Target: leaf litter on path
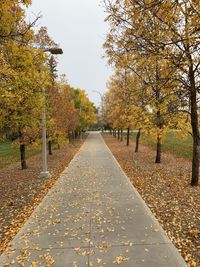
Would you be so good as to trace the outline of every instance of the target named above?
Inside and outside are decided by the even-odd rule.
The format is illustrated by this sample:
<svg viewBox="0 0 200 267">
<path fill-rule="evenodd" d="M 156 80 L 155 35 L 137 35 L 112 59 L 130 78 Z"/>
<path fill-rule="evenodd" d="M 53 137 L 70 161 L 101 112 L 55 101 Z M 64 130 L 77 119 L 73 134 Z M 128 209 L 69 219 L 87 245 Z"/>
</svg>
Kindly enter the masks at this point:
<svg viewBox="0 0 200 267">
<path fill-rule="evenodd" d="M 73 144 L 69 144 L 58 150 L 54 150 L 52 155 L 48 157 L 48 164 L 49 170 L 52 175 L 48 180 L 39 178 L 39 174 L 41 170 L 41 155 L 39 155 L 32 157 L 27 160 L 28 165 L 28 169 L 24 170 L 20 170 L 20 163 L 12 164 L 2 169 L 0 173 L 0 185 L 1 183 L 0 192 L 0 255 L 11 240 L 17 233 L 34 210 L 57 180 L 62 172 L 70 162 L 79 149 L 84 140 L 80 142 L 78 140 Z"/>
<path fill-rule="evenodd" d="M 173 155 L 166 153 L 162 153 L 162 164 L 154 164 L 155 156 L 155 151 L 153 151 L 148 147 L 140 145 L 140 151 L 137 153 L 134 152 L 135 143 L 131 142 L 129 147 L 126 146 L 125 142 L 118 142 L 115 138 L 108 134 L 104 134 L 103 136 L 106 143 L 131 181 L 145 201 L 160 223 L 169 237 L 181 253 L 189 267 L 200 267 L 200 261 L 200 192 L 199 187 L 190 187 L 191 171 L 191 162 L 187 160 L 179 158 L 175 158 Z"/>
</svg>

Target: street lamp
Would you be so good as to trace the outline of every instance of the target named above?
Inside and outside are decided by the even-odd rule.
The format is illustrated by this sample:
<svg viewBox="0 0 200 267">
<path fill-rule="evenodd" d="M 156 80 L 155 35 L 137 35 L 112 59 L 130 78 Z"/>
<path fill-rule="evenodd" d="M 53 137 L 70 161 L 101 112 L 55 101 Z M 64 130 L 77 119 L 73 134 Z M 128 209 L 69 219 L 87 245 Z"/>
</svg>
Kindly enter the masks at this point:
<svg viewBox="0 0 200 267">
<path fill-rule="evenodd" d="M 80 114 L 80 127 L 81 125 L 80 132 L 80 139 L 82 142 L 82 127 L 81 123 L 82 119 L 81 121 L 82 111 L 82 107 L 80 104 L 79 116 Z"/>
<path fill-rule="evenodd" d="M 60 48 L 51 48 L 45 49 L 46 48 L 42 49 L 44 53 L 45 52 L 50 52 L 51 54 L 55 54 L 55 55 L 59 54 L 63 54 L 63 50 Z"/>
<path fill-rule="evenodd" d="M 42 116 L 42 170 L 40 174 L 40 178 L 49 178 L 50 176 L 50 174 L 48 170 L 47 164 L 47 160 L 46 143 L 46 111 L 45 104 L 43 105 Z M 48 49 L 42 49 L 44 53 L 45 52 L 50 52 L 52 54 L 63 54 L 63 52 L 61 48 L 50 48 Z M 45 91 L 43 88 L 43 96 L 45 100 Z"/>
</svg>

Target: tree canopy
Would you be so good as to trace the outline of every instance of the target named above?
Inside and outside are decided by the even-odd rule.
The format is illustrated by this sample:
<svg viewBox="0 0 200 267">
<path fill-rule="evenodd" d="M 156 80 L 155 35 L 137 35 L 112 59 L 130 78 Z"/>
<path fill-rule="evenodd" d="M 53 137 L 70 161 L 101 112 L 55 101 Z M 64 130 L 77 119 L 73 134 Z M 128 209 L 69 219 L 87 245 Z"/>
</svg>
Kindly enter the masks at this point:
<svg viewBox="0 0 200 267">
<path fill-rule="evenodd" d="M 200 13 L 199 1 L 172 1 L 116 0 L 115 1 L 105 0 L 104 4 L 107 14 L 108 14 L 106 19 L 111 27 L 104 46 L 109 62 L 116 68 L 127 69 L 131 76 L 136 76 L 139 82 L 136 86 L 131 86 L 131 90 L 136 95 L 139 91 L 138 98 L 144 107 L 140 111 L 140 115 L 148 108 L 148 116 L 147 125 L 143 126 L 148 128 L 151 133 L 155 132 L 157 140 L 157 151 L 156 162 L 161 162 L 161 148 L 163 132 L 169 128 L 181 129 L 187 133 L 190 132 L 193 138 L 193 150 L 192 173 L 191 185 L 198 185 L 199 169 L 199 148 L 200 144 L 198 112 L 199 90 L 200 82 L 199 78 L 200 64 L 199 58 L 200 50 L 200 33 L 199 29 Z M 129 102 L 131 98 L 127 97 L 126 101 Z M 135 102 L 131 100 L 133 107 Z M 135 106 L 141 107 L 141 103 Z M 125 87 L 121 90 L 127 91 Z"/>
<path fill-rule="evenodd" d="M 44 108 L 46 109 L 48 142 L 65 143 L 75 132 L 79 132 L 83 128 L 87 129 L 96 119 L 93 105 L 84 90 L 80 89 L 75 89 L 69 85 L 66 79 L 58 75 L 56 69 L 57 63 L 57 59 L 46 52 L 59 47 L 49 35 L 46 27 L 41 27 L 37 32 L 34 26 L 39 17 L 32 22 L 27 22 L 25 9 L 32 4 L 30 0 L 10 0 L 6 1 L 1 1 L 0 18 L 0 61 L 1 65 L 0 74 L 0 125 L 1 129 L 0 133 L 2 138 L 13 135 L 13 139 L 18 139 L 22 161 L 22 168 L 26 168 L 25 153 L 25 147 L 30 144 L 38 143 L 41 137 L 41 115 Z"/>
</svg>

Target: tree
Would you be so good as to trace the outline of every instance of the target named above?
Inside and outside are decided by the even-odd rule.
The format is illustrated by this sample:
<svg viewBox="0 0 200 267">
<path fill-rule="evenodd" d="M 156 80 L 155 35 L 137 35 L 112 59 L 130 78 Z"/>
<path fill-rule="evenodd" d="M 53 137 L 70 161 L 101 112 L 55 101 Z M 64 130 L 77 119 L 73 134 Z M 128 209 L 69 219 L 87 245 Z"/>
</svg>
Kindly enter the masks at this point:
<svg viewBox="0 0 200 267">
<path fill-rule="evenodd" d="M 36 129 L 39 127 L 42 102 L 41 88 L 45 83 L 41 80 L 42 77 L 40 71 L 43 60 L 43 56 L 40 51 L 34 49 L 17 43 L 13 41 L 9 41 L 4 49 L 5 55 L 5 59 L 11 70 L 11 75 L 8 74 L 1 82 L 1 87 L 2 93 L 0 101 L 1 101 L 1 110 L 4 110 L 4 124 L 10 131 L 18 134 L 21 158 L 21 163 L 22 169 L 27 169 L 25 157 L 25 145 L 34 141 L 37 135 Z"/>
<path fill-rule="evenodd" d="M 86 128 L 96 120 L 94 110 L 94 106 L 89 100 L 86 94 L 83 90 L 73 89 L 67 82 L 62 79 L 59 81 L 56 74 L 56 60 L 45 53 L 50 49 L 58 46 L 49 36 L 46 27 L 41 27 L 38 32 L 33 31 L 34 22 L 27 24 L 25 16 L 25 8 L 31 4 L 31 0 L 9 0 L 1 2 L 0 19 L 0 61 L 1 65 L 0 74 L 0 119 L 1 135 L 8 132 L 12 134 L 18 138 L 21 158 L 21 163 L 22 169 L 27 169 L 25 152 L 27 145 L 36 141 L 40 138 L 41 114 L 44 106 L 47 112 L 48 137 L 51 151 L 51 140 L 55 141 L 59 144 L 65 139 L 69 138 L 70 133 L 76 129 L 81 129 Z M 80 106 L 82 110 L 80 115 Z M 74 107 L 79 104 L 79 107 Z"/>
<path fill-rule="evenodd" d="M 76 127 L 76 132 L 79 132 L 80 135 L 83 129 L 88 129 L 91 125 L 95 123 L 97 119 L 95 106 L 94 105 L 89 99 L 85 91 L 81 89 L 74 89 L 74 100 L 76 109 L 80 110 L 79 111 L 79 124 L 77 128 Z"/>
<path fill-rule="evenodd" d="M 179 75 L 178 80 L 181 85 L 181 95 L 183 98 L 187 98 L 190 109 L 191 126 L 192 130 L 193 142 L 192 176 L 191 183 L 192 186 L 197 186 L 199 178 L 200 150 L 199 119 L 198 121 L 198 97 L 200 86 L 199 74 L 200 72 L 200 62 L 199 58 L 200 50 L 200 39 L 199 22 L 200 16 L 199 1 L 175 1 L 170 1 L 167 3 L 159 3 L 158 8 L 154 13 L 152 9 L 146 7 L 144 8 L 154 14 L 155 18 L 159 21 L 161 29 L 164 27 L 169 40 L 162 45 L 165 47 L 173 47 L 173 52 L 170 54 L 171 60 L 178 70 Z M 167 20 L 164 16 L 167 16 Z"/>
<path fill-rule="evenodd" d="M 175 111 L 186 113 L 189 106 L 190 109 L 191 124 L 193 139 L 193 149 L 192 176 L 191 185 L 198 185 L 199 167 L 199 133 L 197 109 L 199 84 L 198 76 L 199 72 L 199 29 L 198 25 L 199 17 L 199 5 L 197 1 L 130 1 L 112 1 L 106 0 L 105 4 L 108 15 L 107 20 L 109 20 L 111 27 L 105 46 L 108 55 L 111 62 L 116 62 L 121 55 L 128 54 L 131 63 L 129 67 L 146 83 L 142 76 L 146 73 L 138 73 L 138 69 L 135 69 L 135 62 L 142 59 L 149 59 L 154 58 L 156 63 L 155 70 L 162 68 L 162 62 L 168 63 L 167 69 L 171 70 L 172 78 L 163 71 L 161 80 L 159 76 L 154 83 L 154 89 L 157 82 L 159 83 L 159 90 L 166 87 L 166 80 L 168 89 L 170 89 L 169 85 L 172 84 L 171 93 L 175 96 L 175 100 L 169 98 L 168 105 L 171 103 L 177 107 Z M 158 129 L 163 127 L 158 119 Z M 157 117 L 160 117 L 160 111 L 157 107 Z M 182 99 L 177 106 L 177 98 Z M 157 92 L 157 97 L 161 96 L 162 94 Z M 158 136 L 158 148 L 160 138 Z M 151 83 L 146 85 L 152 85 Z"/>
<path fill-rule="evenodd" d="M 0 18 L 0 43 L 2 44 L 5 40 L 10 39 L 14 39 L 19 41 L 20 42 L 22 41 L 21 38 L 26 35 L 35 24 L 36 22 L 39 18 L 39 15 L 33 22 L 27 23 L 26 24 L 25 15 L 25 10 L 24 8 L 29 6 L 31 4 L 31 0 L 8 0 L 4 1 L 1 1 Z"/>
<path fill-rule="evenodd" d="M 107 40 L 105 44 L 106 51 L 111 63 L 113 62 L 117 65 L 123 65 L 127 68 L 139 78 L 143 85 L 140 87 L 143 92 L 143 99 L 146 98 L 142 106 L 148 106 L 150 102 L 151 110 L 151 120 L 151 130 L 149 126 L 150 132 L 156 131 L 157 137 L 157 142 L 156 163 L 161 163 L 161 145 L 163 133 L 163 129 L 171 122 L 167 119 L 167 111 L 168 103 L 172 101 L 172 88 L 174 88 L 174 80 L 176 73 L 167 59 L 159 54 L 159 48 L 149 44 L 148 43 L 151 38 L 157 38 L 159 41 L 164 35 L 159 31 L 158 26 L 153 17 L 140 17 L 140 13 L 137 14 L 138 10 L 134 10 L 129 2 L 124 3 L 124 9 L 122 6 L 122 1 L 118 1 L 116 5 L 112 5 L 108 0 L 109 4 L 108 9 L 111 14 L 109 19 L 111 20 L 111 32 L 108 36 Z M 141 29 L 137 27 L 141 23 Z"/>
<path fill-rule="evenodd" d="M 26 145 L 36 140 L 38 136 L 38 128 L 40 124 L 40 111 L 43 104 L 41 88 L 46 85 L 48 79 L 44 64 L 46 59 L 42 51 L 34 48 L 35 42 L 34 43 L 35 34 L 32 28 L 39 17 L 32 23 L 27 23 L 25 16 L 25 8 L 31 4 L 31 0 L 17 0 L 11 1 L 1 1 L 0 20 L 0 59 L 1 63 L 0 78 L 0 90 L 1 94 L 0 99 L 0 111 L 1 117 L 0 122 L 0 126 L 8 131 L 12 132 L 16 136 L 18 136 L 19 142 L 22 169 L 27 168 L 25 154 L 25 149 Z"/>
<path fill-rule="evenodd" d="M 75 107 L 74 98 L 73 100 L 74 94 L 74 90 L 70 86 L 65 79 L 62 78 L 61 81 L 57 81 L 48 93 L 48 104 L 49 104 L 47 120 L 47 130 L 49 145 L 49 153 L 51 150 L 51 142 L 54 141 L 59 145 L 66 142 L 66 140 L 70 138 L 71 132 L 73 132 L 79 123 L 78 118 L 78 111 Z"/>
</svg>

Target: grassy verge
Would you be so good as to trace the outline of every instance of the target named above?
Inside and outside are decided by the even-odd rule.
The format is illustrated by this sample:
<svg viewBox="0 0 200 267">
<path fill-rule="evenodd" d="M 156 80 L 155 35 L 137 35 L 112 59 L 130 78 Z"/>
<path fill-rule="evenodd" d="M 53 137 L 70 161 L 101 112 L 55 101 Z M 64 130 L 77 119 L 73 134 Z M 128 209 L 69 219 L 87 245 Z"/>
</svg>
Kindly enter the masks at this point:
<svg viewBox="0 0 200 267">
<path fill-rule="evenodd" d="M 176 132 L 174 131 L 169 131 L 165 136 L 164 141 L 163 139 L 162 150 L 164 152 L 168 152 L 178 157 L 187 159 L 191 160 L 192 158 L 192 138 L 189 134 L 186 138 L 182 138 L 178 137 Z M 156 145 L 155 141 L 153 141 L 151 137 L 146 135 L 143 133 L 142 132 L 141 139 L 141 143 L 150 147 L 154 150 L 156 150 Z M 137 132 L 132 132 L 131 134 L 131 138 L 134 140 L 135 140 Z"/>
<path fill-rule="evenodd" d="M 20 157 L 19 148 L 15 146 L 13 146 L 11 142 L 3 142 L 5 143 L 0 143 L 0 168 L 2 168 L 10 164 L 20 161 Z M 27 147 L 26 156 L 28 158 L 37 154 L 40 153 L 41 149 L 39 148 L 37 148 Z"/>
</svg>

